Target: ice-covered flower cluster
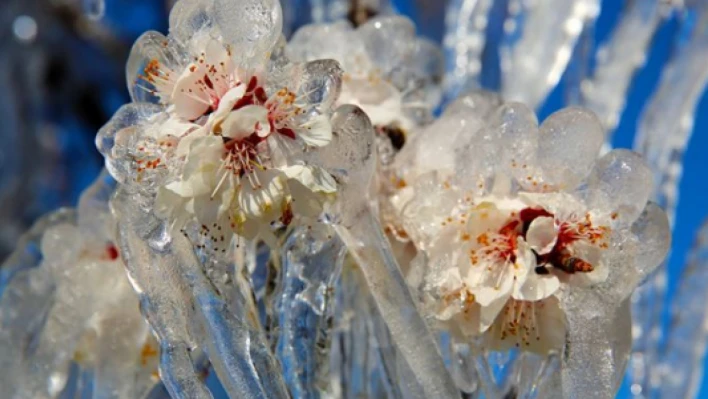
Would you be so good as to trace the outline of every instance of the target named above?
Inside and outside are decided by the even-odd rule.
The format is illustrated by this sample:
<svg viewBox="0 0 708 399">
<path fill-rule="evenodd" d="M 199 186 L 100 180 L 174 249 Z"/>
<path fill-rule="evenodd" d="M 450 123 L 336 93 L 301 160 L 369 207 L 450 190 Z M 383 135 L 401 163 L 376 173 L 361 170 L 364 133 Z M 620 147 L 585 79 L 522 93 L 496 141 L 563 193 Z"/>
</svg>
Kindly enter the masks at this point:
<svg viewBox="0 0 708 399">
<path fill-rule="evenodd" d="M 169 36 L 147 31 L 133 46 L 126 70 L 131 98 L 98 133 L 97 144 L 112 178 L 103 175 L 84 195 L 76 220 L 65 216 L 41 227 L 41 266 L 16 256 L 17 269 L 37 267 L 13 280 L 10 290 L 0 284 L 0 301 L 27 299 L 28 306 L 5 322 L 0 306 L 0 348 L 9 348 L 0 360 L 20 359 L 0 381 L 18 392 L 12 397 L 55 397 L 67 384 L 70 363 L 98 372 L 93 383 L 120 398 L 140 397 L 159 380 L 173 398 L 212 398 L 201 371 L 212 367 L 230 397 L 282 399 L 290 397 L 358 397 L 356 378 L 381 378 L 383 388 L 369 396 L 453 398 L 475 390 L 477 374 L 455 375 L 448 371 L 470 361 L 445 361 L 466 351 L 485 361 L 488 352 L 514 350 L 543 361 L 562 363 L 551 388 L 572 398 L 587 381 L 603 380 L 598 398 L 614 392 L 630 351 L 628 297 L 664 258 L 670 244 L 666 214 L 651 199 L 653 174 L 638 154 L 623 149 L 601 154 L 606 132 L 597 117 L 587 109 L 571 107 L 555 112 L 539 125 L 536 114 L 524 104 L 507 102 L 492 92 L 474 91 L 454 100 L 437 120 L 433 117 L 441 99 L 442 55 L 437 45 L 416 36 L 413 23 L 401 16 L 378 16 L 356 27 L 346 22 L 306 25 L 285 42 L 279 0 L 181 0 L 171 10 Z M 452 353 L 443 360 L 438 330 L 450 332 Z M 23 325 L 20 315 L 39 311 L 52 304 L 44 325 L 35 314 Z M 12 347 L 18 341 L 38 340 L 36 351 Z M 21 331 L 38 329 L 27 323 L 43 325 L 37 339 Z M 484 393 L 485 397 L 508 397 L 507 393 Z M 150 338 L 145 318 L 156 338 Z"/>
<path fill-rule="evenodd" d="M 624 150 L 613 150 L 599 157 L 604 135 L 602 126 L 593 114 L 580 108 L 568 108 L 551 115 L 539 127 L 534 113 L 520 103 L 500 103 L 497 98 L 474 95 L 460 99 L 443 117 L 421 133 L 420 139 L 405 157 L 414 161 L 401 168 L 401 178 L 410 184 L 397 194 L 397 204 L 403 223 L 427 258 L 427 266 L 417 272 L 431 312 L 453 332 L 465 337 L 481 337 L 487 347 L 500 350 L 516 347 L 542 353 L 563 349 L 568 329 L 565 314 L 567 297 L 578 292 L 595 292 L 609 308 L 617 307 L 646 275 L 658 265 L 665 254 L 668 226 L 665 215 L 648 201 L 652 186 L 652 176 L 647 166 L 637 154 Z M 433 159 L 444 159 L 444 153 L 455 155 L 450 162 L 427 163 Z M 656 234 L 652 241 L 643 236 L 647 230 Z M 641 255 L 658 250 L 653 259 Z"/>
<path fill-rule="evenodd" d="M 95 394 L 126 398 L 146 396 L 160 380 L 157 372 L 158 346 L 139 310 L 138 298 L 126 275 L 114 235 L 115 223 L 108 209 L 108 201 L 116 184 L 105 173 L 83 194 L 77 209 L 61 209 L 38 221 L 3 266 L 3 296 L 0 302 L 0 348 L 3 355 L 0 363 L 4 371 L 0 377 L 4 398 L 57 398 L 70 386 L 76 383 L 76 368 L 94 376 L 91 383 Z M 33 342 L 30 350 L 23 344 Z"/>
<path fill-rule="evenodd" d="M 366 112 L 379 134 L 387 136 L 396 151 L 401 148 L 411 130 L 428 122 L 432 116 L 432 112 L 439 102 L 440 90 L 438 86 L 442 77 L 442 55 L 439 47 L 430 41 L 415 35 L 415 28 L 409 19 L 399 16 L 384 16 L 374 18 L 355 29 L 346 21 L 329 24 L 316 24 L 304 26 L 296 32 L 286 48 L 286 54 L 294 60 L 310 61 L 323 58 L 336 59 L 344 70 L 340 103 L 357 105 Z"/>
<path fill-rule="evenodd" d="M 393 238 L 392 243 L 399 254 L 410 254 L 405 234 L 390 208 L 388 196 L 397 189 L 399 182 L 391 170 L 395 157 L 405 144 L 413 139 L 420 129 L 432 121 L 434 112 L 440 101 L 440 86 L 443 70 L 443 57 L 439 47 L 429 40 L 415 35 L 415 28 L 411 21 L 401 16 L 388 15 L 375 17 L 355 28 L 348 20 L 329 24 L 313 24 L 305 26 L 296 31 L 286 48 L 286 54 L 293 60 L 310 61 L 322 58 L 330 58 L 338 61 L 343 69 L 341 94 L 337 103 L 357 105 L 368 115 L 375 129 L 378 160 L 375 183 L 372 188 L 372 201 L 379 209 L 379 214 L 387 233 Z"/>
<path fill-rule="evenodd" d="M 284 56 L 280 34 L 280 7 L 250 7 L 246 4 L 227 5 L 217 1 L 180 2 L 172 12 L 170 36 L 148 31 L 134 44 L 127 66 L 127 79 L 134 103 L 124 106 L 100 132 L 97 141 L 111 171 L 121 183 L 156 195 L 154 206 L 158 213 L 174 222 L 175 227 L 183 229 L 188 222 L 195 221 L 212 249 L 225 253 L 234 233 L 251 239 L 274 225 L 288 226 L 294 215 L 317 216 L 328 196 L 337 193 L 337 183 L 326 170 L 302 161 L 302 153 L 329 144 L 332 138 L 331 114 L 340 90 L 342 70 L 334 60 L 313 60 L 303 63 L 292 63 Z"/>
</svg>

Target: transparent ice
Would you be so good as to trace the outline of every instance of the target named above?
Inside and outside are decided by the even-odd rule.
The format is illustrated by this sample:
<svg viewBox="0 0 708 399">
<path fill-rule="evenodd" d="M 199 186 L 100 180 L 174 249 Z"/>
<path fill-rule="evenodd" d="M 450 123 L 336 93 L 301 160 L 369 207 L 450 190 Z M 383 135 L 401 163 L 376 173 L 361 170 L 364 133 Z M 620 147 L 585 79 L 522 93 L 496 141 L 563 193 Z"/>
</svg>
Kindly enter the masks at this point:
<svg viewBox="0 0 708 399">
<path fill-rule="evenodd" d="M 146 32 L 134 45 L 125 70 L 131 98 L 98 133 L 96 143 L 107 168 L 84 193 L 75 209 L 61 209 L 42 218 L 25 234 L 0 269 L 0 398 L 218 398 L 221 392 L 232 398 L 612 398 L 626 382 L 636 398 L 695 398 L 706 346 L 705 310 L 706 227 L 700 232 L 670 307 L 671 323 L 662 325 L 666 271 L 684 152 L 692 133 L 696 107 L 708 81 L 708 7 L 705 2 L 628 1 L 612 34 L 594 54 L 591 49 L 593 24 L 601 10 L 597 0 L 451 0 L 447 4 L 443 47 L 416 35 L 416 26 L 386 1 L 179 0 L 171 11 L 169 33 Z M 470 268 L 465 236 L 450 228 L 482 229 L 485 222 L 468 223 L 468 214 L 490 206 L 514 208 L 518 236 L 531 243 L 531 225 L 550 214 L 558 236 L 547 258 L 534 246 L 532 276 L 559 275 L 560 287 L 550 296 L 563 320 L 561 345 L 541 351 L 522 345 L 501 351 L 493 333 L 511 316 L 514 336 L 533 330 L 521 310 L 534 300 L 511 299 L 480 332 L 444 314 L 459 297 L 461 312 L 487 307 L 478 289 L 500 289 L 467 280 L 449 295 L 439 295 L 450 270 Z M 222 140 L 227 152 L 244 132 L 254 145 L 235 183 L 222 178 L 205 197 L 189 197 L 180 213 L 160 209 L 164 189 L 205 165 L 188 162 L 200 134 Z M 640 121 L 633 150 L 609 148 L 631 85 L 663 20 L 679 14 L 680 37 Z M 213 88 L 234 77 L 254 77 L 263 84 L 226 111 L 234 113 L 244 105 L 266 107 L 273 136 L 256 137 L 262 125 L 227 135 L 214 115 L 229 96 Z M 270 217 L 246 234 L 252 220 L 228 209 L 244 206 L 219 193 L 224 181 L 236 186 L 251 184 L 258 210 Z M 316 168 L 284 179 L 286 187 L 264 185 L 254 173 L 292 168 Z M 559 81 L 565 86 L 565 107 L 542 119 L 536 114 Z M 499 54 L 500 83 L 497 91 L 481 91 L 483 70 L 490 67 L 490 48 Z M 180 99 L 179 82 L 214 57 L 214 47 L 228 55 L 228 60 L 212 64 Z M 207 92 L 208 109 L 192 119 L 179 115 L 179 101 L 195 97 Z M 0 181 L 20 188 L 21 159 L 8 152 Z M 315 129 L 326 131 L 324 145 L 302 144 L 301 135 Z M 100 19 L 105 10 L 103 1 L 83 1 L 89 19 Z M 258 96 L 297 105 L 283 117 Z M 9 147 L 36 140 L 1 131 Z M 11 60 L 0 60 L 0 80 L 12 81 Z M 220 231 L 230 224 L 235 236 L 213 236 L 204 220 Z M 604 236 L 596 248 L 578 238 L 583 234 Z M 580 268 L 600 268 L 606 274 L 589 279 Z M 38 151 L 33 169 L 52 169 Z M 571 220 L 579 237 L 561 237 Z M 329 184 L 336 188 L 326 193 L 306 190 Z M 217 72 L 232 61 L 236 72 Z M 17 229 L 14 221 L 3 226 L 3 232 Z M 236 167 L 226 161 L 216 173 Z M 193 179 L 191 189 L 210 182 Z M 473 236 L 482 245 L 486 235 Z"/>
</svg>

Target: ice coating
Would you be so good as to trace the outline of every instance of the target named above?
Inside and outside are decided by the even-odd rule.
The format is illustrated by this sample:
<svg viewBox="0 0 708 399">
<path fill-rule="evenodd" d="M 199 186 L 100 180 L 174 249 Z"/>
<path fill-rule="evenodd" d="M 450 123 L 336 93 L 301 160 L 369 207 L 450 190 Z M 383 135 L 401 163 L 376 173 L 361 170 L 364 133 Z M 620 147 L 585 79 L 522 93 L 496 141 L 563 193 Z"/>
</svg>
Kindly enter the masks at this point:
<svg viewBox="0 0 708 399">
<path fill-rule="evenodd" d="M 157 331 L 165 328 L 171 307 L 187 325 L 196 324 L 196 329 L 157 332 L 164 349 L 173 348 L 160 363 L 172 396 L 209 395 L 184 366 L 186 349 L 196 344 L 206 351 L 228 393 L 273 398 L 286 396 L 281 377 L 271 374 L 278 367 L 264 335 L 241 268 L 230 260 L 231 251 L 245 240 L 260 237 L 276 248 L 281 232 L 303 217 L 316 218 L 322 210 L 349 247 L 382 228 L 367 216 L 368 199 L 359 194 L 370 187 L 375 163 L 372 128 L 368 117 L 357 107 L 343 106 L 331 114 L 341 88 L 341 70 L 336 62 L 312 60 L 302 64 L 290 63 L 274 40 L 273 32 L 279 31 L 280 6 L 266 2 L 245 2 L 227 5 L 205 1 L 176 6 L 171 17 L 171 34 L 167 37 L 148 32 L 134 45 L 127 71 L 133 99 L 156 105 L 127 105 L 99 134 L 97 142 L 112 171 L 123 185 L 113 204 L 119 220 L 121 243 L 135 287 L 148 305 L 143 308 Z M 378 306 L 387 314 L 395 314 L 399 305 L 414 311 L 409 317 L 389 323 L 398 331 L 415 331 L 419 335 L 401 336 L 398 348 L 412 348 L 413 338 L 428 339 L 427 351 L 422 358 L 408 349 L 403 349 L 406 360 L 426 392 L 437 397 L 453 397 L 453 391 L 439 354 L 410 296 L 389 248 L 382 245 L 364 262 L 369 284 L 384 280 L 396 293 L 395 303 L 388 303 L 380 290 L 372 290 Z M 372 38 L 397 32 L 410 36 L 411 23 L 401 17 L 362 26 L 365 45 L 379 62 L 391 62 Z M 425 58 L 429 47 L 414 45 L 400 56 Z M 258 30 L 244 30 L 228 17 L 237 15 L 239 23 L 259 23 Z M 170 275 L 171 285 L 154 284 L 158 275 Z M 177 304 L 181 295 L 183 291 L 192 308 Z M 404 60 L 396 58 L 387 67 L 388 74 Z M 427 364 L 424 370 L 414 364 Z"/>
<path fill-rule="evenodd" d="M 288 44 L 286 54 L 294 60 L 309 61 L 321 58 L 330 58 L 338 61 L 344 70 L 342 92 L 338 103 L 357 105 L 365 111 L 380 134 L 389 137 L 398 150 L 417 127 L 428 122 L 439 100 L 439 85 L 442 73 L 442 51 L 428 40 L 416 36 L 414 27 L 411 21 L 401 16 L 379 16 L 356 28 L 343 21 L 335 23 L 306 25 L 298 30 Z"/>
<path fill-rule="evenodd" d="M 42 397 L 41 391 L 65 395 L 76 386 L 96 397 L 132 397 L 161 378 L 148 397 L 207 398 L 218 395 L 214 375 L 208 388 L 204 376 L 213 369 L 230 397 L 397 397 L 512 397 L 612 397 L 625 368 L 630 345 L 629 295 L 650 275 L 669 249 L 668 219 L 659 206 L 647 200 L 653 191 L 671 194 L 667 184 L 652 187 L 652 173 L 675 185 L 678 168 L 655 151 L 651 171 L 637 154 L 619 149 L 598 155 L 606 131 L 592 113 L 579 108 L 564 109 L 539 122 L 534 111 L 561 72 L 577 38 L 577 52 L 589 44 L 593 1 L 539 3 L 510 1 L 505 32 L 511 36 L 521 33 L 520 45 L 504 43 L 513 53 L 503 88 L 531 104 L 509 102 L 495 93 L 469 92 L 447 106 L 441 118 L 431 120 L 439 95 L 441 61 L 438 46 L 417 37 L 410 21 L 394 15 L 369 19 L 374 2 L 362 1 L 350 24 L 308 25 L 286 46 L 280 28 L 294 15 L 282 12 L 276 1 L 178 1 L 170 17 L 170 35 L 148 32 L 135 45 L 126 70 L 132 98 L 100 133 L 96 142 L 119 186 L 111 202 L 112 211 L 64 220 L 64 212 L 51 217 L 41 250 L 55 258 L 51 265 L 67 264 L 64 254 L 76 252 L 86 240 L 66 237 L 101 237 L 106 220 L 118 218 L 117 251 L 155 337 L 143 341 L 148 326 L 135 313 L 135 299 L 123 284 L 95 285 L 105 293 L 123 290 L 110 299 L 52 287 L 54 274 L 39 274 L 25 302 L 12 296 L 24 293 L 24 269 L 41 261 L 28 251 L 12 258 L 0 275 L 8 309 L 24 305 L 21 312 L 0 313 L 27 330 L 59 331 L 66 320 L 83 327 L 86 313 L 73 313 L 53 302 L 85 301 L 99 309 L 101 334 L 91 332 L 76 338 L 75 330 L 52 334 L 70 344 L 56 349 L 40 338 L 37 355 L 61 367 L 11 367 L 2 380 L 27 386 L 15 397 Z M 505 8 L 483 1 L 459 1 L 449 6 L 459 38 L 480 35 L 482 40 L 446 44 L 458 51 L 450 91 L 476 79 L 475 61 L 481 57 L 487 13 Z M 659 94 L 669 110 L 689 107 L 696 100 L 683 89 Z M 635 59 L 621 60 L 619 84 L 595 94 L 612 97 L 625 90 Z M 28 334 L 18 330 L 6 335 L 8 357 L 22 357 Z M 347 3 L 312 1 L 313 20 L 327 20 Z M 702 339 L 695 333 L 687 344 L 671 342 L 671 356 L 690 352 L 696 360 Z M 694 57 L 676 69 L 693 71 L 680 81 L 702 80 Z M 632 51 L 644 45 L 658 18 L 654 10 Z M 113 188 L 83 197 L 104 207 Z M 595 100 L 607 105 L 601 120 L 608 121 L 622 102 Z M 98 280 L 95 268 L 79 264 L 80 274 Z M 63 369 L 72 346 L 78 348 L 68 373 Z M 83 281 L 70 274 L 62 277 L 63 284 L 76 285 Z M 140 372 L 140 384 L 123 384 Z M 610 39 L 620 46 L 628 33 Z M 344 246 L 355 256 L 340 259 Z M 136 350 L 140 350 L 140 367 L 134 368 Z M 681 153 L 682 145 L 660 153 Z M 680 389 L 674 380 L 665 390 Z"/>
<path fill-rule="evenodd" d="M 500 104 L 491 97 L 470 97 L 461 100 L 420 135 L 420 139 L 407 149 L 418 164 L 403 164 L 399 173 L 408 185 L 400 190 L 399 214 L 417 246 L 425 255 L 425 260 L 414 273 L 422 274 L 422 284 L 416 285 L 426 308 L 439 325 L 464 341 L 479 340 L 484 348 L 504 351 L 514 347 L 541 354 L 566 353 L 562 366 L 565 395 L 571 395 L 590 381 L 603 380 L 608 384 L 597 390 L 597 397 L 607 397 L 616 391 L 631 348 L 626 313 L 626 300 L 638 284 L 662 261 L 669 247 L 667 216 L 648 200 L 652 189 L 652 175 L 640 156 L 627 150 L 614 150 L 599 158 L 604 132 L 595 115 L 581 108 L 569 108 L 556 112 L 539 125 L 531 111 L 520 103 Z M 456 152 L 454 160 L 430 165 L 434 153 Z M 600 341 L 607 347 L 608 358 L 595 357 Z M 460 141 L 448 138 L 452 136 L 470 138 L 470 145 L 460 148 Z M 624 322 L 618 326 L 615 316 Z"/>
<path fill-rule="evenodd" d="M 162 218 L 172 220 L 171 227 L 177 231 L 189 230 L 193 221 L 210 240 L 206 244 L 212 252 L 226 254 L 233 235 L 249 238 L 266 233 L 274 224 L 288 226 L 294 217 L 318 215 L 325 201 L 337 191 L 336 182 L 322 168 L 302 162 L 303 151 L 327 145 L 332 137 L 330 116 L 340 90 L 342 72 L 338 64 L 330 60 L 294 63 L 283 57 L 279 40 L 282 22 L 279 3 L 254 1 L 231 4 L 209 1 L 178 3 L 172 10 L 170 36 L 148 31 L 133 46 L 126 70 L 133 103 L 125 105 L 99 133 L 97 143 L 109 169 L 121 183 L 155 198 L 154 209 Z"/>
<path fill-rule="evenodd" d="M 24 255 L 19 252 L 2 265 L 5 272 L 15 271 L 4 281 L 1 300 L 3 320 L 0 326 L 3 351 L 14 355 L 3 359 L 5 393 L 16 398 L 56 398 L 65 388 L 69 380 L 72 365 L 92 373 L 92 379 L 83 383 L 91 385 L 93 398 L 132 398 L 145 395 L 160 381 L 157 372 L 157 345 L 139 311 L 138 299 L 126 276 L 114 235 L 114 221 L 108 209 L 108 200 L 115 187 L 115 182 L 104 172 L 82 196 L 77 210 L 60 210 L 39 222 L 27 236 L 24 244 L 18 247 L 19 251 L 31 251 Z M 36 347 L 29 349 L 17 344 L 31 336 L 36 337 Z M 41 320 L 30 318 L 19 324 L 15 317 L 35 313 Z M 14 307 L 18 300 L 23 304 L 21 308 Z M 41 258 L 27 257 L 30 252 Z"/>
</svg>

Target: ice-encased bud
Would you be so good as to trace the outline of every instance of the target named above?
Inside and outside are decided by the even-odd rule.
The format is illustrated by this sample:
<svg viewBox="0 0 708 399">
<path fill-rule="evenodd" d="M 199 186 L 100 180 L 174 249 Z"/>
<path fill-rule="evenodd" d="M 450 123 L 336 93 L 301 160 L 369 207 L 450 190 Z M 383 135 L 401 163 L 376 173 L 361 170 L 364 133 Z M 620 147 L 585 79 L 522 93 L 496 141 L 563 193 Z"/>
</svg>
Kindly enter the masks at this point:
<svg viewBox="0 0 708 399">
<path fill-rule="evenodd" d="M 506 103 L 498 109 L 495 117 L 499 127 L 499 139 L 503 142 L 501 157 L 501 168 L 518 181 L 524 183 L 526 178 L 535 172 L 531 169 L 535 164 L 539 138 L 538 134 L 529 133 L 537 130 L 538 120 L 534 112 L 523 103 Z"/>
<path fill-rule="evenodd" d="M 400 16 L 386 16 L 372 19 L 358 29 L 368 53 L 373 62 L 378 66 L 384 75 L 390 73 L 394 67 L 407 63 L 413 53 L 416 39 L 415 34 L 415 28 L 412 22 L 407 18 Z"/>
<path fill-rule="evenodd" d="M 317 24 L 307 25 L 297 30 L 289 42 L 285 51 L 287 56 L 294 60 L 311 60 L 321 58 L 329 58 L 337 60 L 341 63 L 342 67 L 347 73 L 356 74 L 362 73 L 370 67 L 370 62 L 364 43 L 354 29 L 345 22 L 330 24 Z"/>
<path fill-rule="evenodd" d="M 279 0 L 241 0 L 237 1 L 227 0 L 214 0 L 214 12 L 212 16 L 222 35 L 224 42 L 228 43 L 233 54 L 242 59 L 265 58 L 276 43 L 282 33 L 282 12 Z"/>
<path fill-rule="evenodd" d="M 143 103 L 130 103 L 122 106 L 113 116 L 109 122 L 100 129 L 96 137 L 96 146 L 105 159 L 106 167 L 113 177 L 121 183 L 129 183 L 136 178 L 134 160 L 124 156 L 136 150 L 137 142 L 143 137 L 145 129 L 154 121 L 159 120 L 161 114 L 164 110 L 163 106 Z"/>
<path fill-rule="evenodd" d="M 356 215 L 366 203 L 366 196 L 376 163 L 373 128 L 369 119 L 360 108 L 350 105 L 343 105 L 336 110 L 332 117 L 333 138 L 329 145 L 304 154 L 306 161 L 324 168 L 335 178 L 340 186 L 338 193 L 338 209 L 345 224 L 350 222 L 352 217 Z"/>
<path fill-rule="evenodd" d="M 308 103 L 313 105 L 320 113 L 326 112 L 330 112 L 341 92 L 343 70 L 337 61 L 330 59 L 323 59 L 305 63 L 302 68 L 302 74 L 298 91 L 301 99 Z"/>
<path fill-rule="evenodd" d="M 582 108 L 570 107 L 556 112 L 548 117 L 540 127 L 538 135 L 538 148 L 537 161 L 542 173 L 544 183 L 568 190 L 573 189 L 590 171 L 598 155 L 604 140 L 604 130 L 598 118 L 591 112 Z"/>
<path fill-rule="evenodd" d="M 197 32 L 209 30 L 215 25 L 212 15 L 214 11 L 214 0 L 184 0 L 176 2 L 171 11 L 169 17 L 169 34 L 178 41 L 185 43 L 189 41 Z"/>
<path fill-rule="evenodd" d="M 668 254 L 671 244 L 671 231 L 668 218 L 666 213 L 660 206 L 653 202 L 649 202 L 639 216 L 634 222 L 631 227 L 631 231 L 635 236 L 638 243 L 638 246 L 634 261 L 636 270 L 640 277 L 640 281 L 649 275 L 661 264 Z"/>
<path fill-rule="evenodd" d="M 459 165 L 458 173 L 467 172 L 474 174 L 470 169 L 475 167 L 467 163 L 468 159 L 474 162 L 472 154 L 468 156 L 464 153 L 465 149 L 475 152 L 474 141 L 480 135 L 480 131 L 487 125 L 487 117 L 501 103 L 498 95 L 488 92 L 474 92 L 459 98 L 448 106 L 443 116 L 421 131 L 404 149 L 398 156 L 397 167 L 404 177 L 412 181 L 414 177 L 433 171 L 437 171 L 443 179 L 455 172 L 455 167 Z"/>
<path fill-rule="evenodd" d="M 640 155 L 629 150 L 617 149 L 606 154 L 598 160 L 592 173 L 588 178 L 589 194 L 588 202 L 591 206 L 606 209 L 617 213 L 616 217 L 624 224 L 632 223 L 639 215 L 645 207 L 653 188 L 653 175 Z"/>
</svg>

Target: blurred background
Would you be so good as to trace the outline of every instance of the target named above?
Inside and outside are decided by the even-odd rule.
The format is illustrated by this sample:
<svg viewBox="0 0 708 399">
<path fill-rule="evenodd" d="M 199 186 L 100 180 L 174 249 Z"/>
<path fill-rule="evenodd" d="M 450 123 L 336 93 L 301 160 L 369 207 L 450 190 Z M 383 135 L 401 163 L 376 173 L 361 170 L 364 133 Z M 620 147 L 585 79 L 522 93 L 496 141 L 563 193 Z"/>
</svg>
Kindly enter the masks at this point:
<svg viewBox="0 0 708 399">
<path fill-rule="evenodd" d="M 0 0 L 0 178 L 0 257 L 4 258 L 12 249 L 21 233 L 39 216 L 60 207 L 74 205 L 80 193 L 100 171 L 103 161 L 94 146 L 94 135 L 118 107 L 129 100 L 126 88 L 124 66 L 133 41 L 145 30 L 156 30 L 166 33 L 168 13 L 173 0 Z M 600 10 L 593 23 L 586 26 L 575 48 L 571 62 L 556 86 L 539 109 L 539 119 L 566 105 L 579 103 L 574 97 L 579 77 L 592 75 L 595 62 L 592 55 L 607 42 L 628 8 L 642 1 L 665 4 L 651 37 L 643 65 L 634 74 L 626 96 L 626 105 L 612 137 L 613 147 L 632 148 L 642 118 L 650 121 L 648 104 L 656 93 L 667 65 L 688 41 L 697 24 L 705 24 L 705 20 L 667 0 L 602 0 Z M 682 161 L 684 167 L 673 172 L 680 176 L 678 204 L 674 222 L 673 248 L 668 266 L 666 304 L 673 300 L 691 248 L 708 213 L 708 178 L 708 99 L 703 95 L 693 109 L 696 118 L 677 121 L 692 133 Z M 500 90 L 499 56 L 494 37 L 500 35 L 509 0 L 498 0 L 491 5 L 489 22 L 486 26 L 487 44 L 483 49 L 479 77 L 463 86 Z M 419 33 L 441 44 L 445 36 L 447 0 L 395 0 L 391 6 L 417 23 Z M 302 0 L 285 0 L 287 34 L 310 20 L 309 2 Z M 670 322 L 670 306 L 663 306 L 664 323 Z M 708 398 L 708 387 L 704 383 L 698 396 Z M 631 396 L 631 383 L 623 388 L 622 397 Z M 695 82 L 701 90 L 703 82 Z"/>
</svg>

